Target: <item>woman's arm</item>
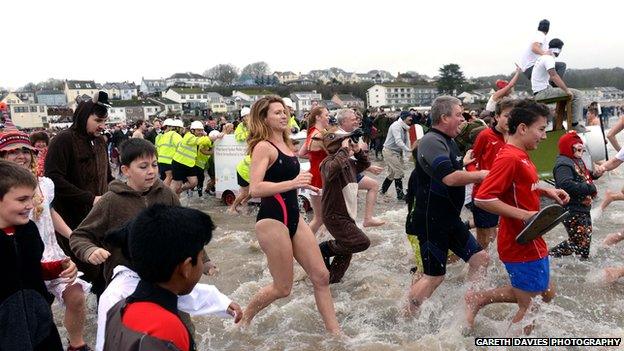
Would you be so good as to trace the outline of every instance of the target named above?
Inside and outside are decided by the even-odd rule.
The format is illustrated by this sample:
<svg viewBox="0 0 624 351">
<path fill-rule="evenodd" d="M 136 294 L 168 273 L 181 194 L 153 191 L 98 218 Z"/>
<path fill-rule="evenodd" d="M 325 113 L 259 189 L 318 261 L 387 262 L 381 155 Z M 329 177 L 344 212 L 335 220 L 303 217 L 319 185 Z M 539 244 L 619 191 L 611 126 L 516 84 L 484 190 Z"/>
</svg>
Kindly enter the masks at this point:
<svg viewBox="0 0 624 351">
<path fill-rule="evenodd" d="M 608 135 L 607 133 L 607 138 L 612 145 L 615 149 L 616 151 L 620 151 L 621 147 L 618 142 L 616 137 L 618 133 L 622 131 L 624 128 L 624 116 L 622 116 L 614 126 L 610 129 Z"/>
<path fill-rule="evenodd" d="M 521 72 L 521 68 L 516 64 L 516 70 L 515 74 L 510 81 L 508 85 L 501 89 L 495 92 L 493 97 L 494 101 L 497 101 L 506 96 L 511 92 L 511 90 L 515 85 L 518 79 Z"/>
<path fill-rule="evenodd" d="M 57 232 L 66 238 L 69 239 L 70 235 L 71 235 L 72 231 L 59 214 L 52 208 L 51 207 L 50 211 L 54 229 Z"/>
</svg>

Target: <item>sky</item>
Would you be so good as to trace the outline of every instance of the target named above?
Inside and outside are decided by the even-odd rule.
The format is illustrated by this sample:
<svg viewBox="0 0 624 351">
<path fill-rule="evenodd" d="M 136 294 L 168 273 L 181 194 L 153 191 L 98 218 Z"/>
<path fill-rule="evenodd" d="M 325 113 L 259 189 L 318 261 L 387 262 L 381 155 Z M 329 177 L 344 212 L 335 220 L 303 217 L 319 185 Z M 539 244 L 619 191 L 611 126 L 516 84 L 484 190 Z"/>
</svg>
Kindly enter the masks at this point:
<svg viewBox="0 0 624 351">
<path fill-rule="evenodd" d="M 537 28 L 538 21 L 547 17 L 551 22 L 549 38 L 559 37 L 565 43 L 560 59 L 567 62 L 568 68 L 610 68 L 624 65 L 624 38 L 621 23 L 623 5 L 618 2 L 597 0 L 580 2 L 533 0 L 514 1 L 411 1 L 407 0 L 359 1 L 316 0 L 312 1 L 243 0 L 233 1 L 168 0 L 46 1 L 21 0 L 4 3 L 0 20 L 5 33 L 0 66 L 0 87 L 18 88 L 29 82 L 40 82 L 48 78 L 105 81 L 133 81 L 139 85 L 142 78 L 165 78 L 177 72 L 202 73 L 216 64 L 231 63 L 239 68 L 256 61 L 266 61 L 272 70 L 306 73 L 310 70 L 339 67 L 348 71 L 365 72 L 374 69 L 383 69 L 395 74 L 411 70 L 434 77 L 442 64 L 458 63 L 467 77 L 511 73 Z"/>
</svg>

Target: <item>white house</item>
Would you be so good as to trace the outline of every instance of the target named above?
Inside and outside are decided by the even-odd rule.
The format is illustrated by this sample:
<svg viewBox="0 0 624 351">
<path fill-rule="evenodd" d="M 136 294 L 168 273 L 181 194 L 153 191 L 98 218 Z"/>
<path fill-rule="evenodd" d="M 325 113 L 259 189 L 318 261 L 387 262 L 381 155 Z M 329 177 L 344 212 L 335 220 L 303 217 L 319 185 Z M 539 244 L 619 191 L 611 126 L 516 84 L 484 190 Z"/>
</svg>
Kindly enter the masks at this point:
<svg viewBox="0 0 624 351">
<path fill-rule="evenodd" d="M 98 86 L 98 88 L 108 93 L 110 99 L 129 100 L 136 99 L 138 95 L 137 86 L 133 83 L 126 82 L 114 83 L 108 83 L 108 82 Z"/>
<path fill-rule="evenodd" d="M 92 97 L 95 95 L 98 90 L 96 83 L 92 80 L 85 81 L 75 80 L 65 80 L 64 90 L 65 94 L 68 105 L 70 108 L 75 109 L 77 105 L 76 98 L 80 96 L 85 95 Z"/>
<path fill-rule="evenodd" d="M 110 100 L 111 106 L 112 106 L 109 110 L 109 115 L 111 115 L 111 110 L 115 110 L 113 112 L 115 119 L 120 119 L 125 117 L 125 120 L 121 120 L 120 122 L 131 123 L 135 122 L 140 119 L 144 120 L 148 120 L 158 115 L 161 111 L 162 107 L 158 104 L 149 100 Z"/>
<path fill-rule="evenodd" d="M 297 112 L 310 111 L 312 107 L 312 101 L 317 101 L 318 102 L 322 100 L 322 95 L 314 90 L 313 91 L 301 92 L 294 92 L 289 95 L 295 105 L 295 109 Z"/>
<path fill-rule="evenodd" d="M 196 87 L 206 87 L 215 85 L 215 81 L 202 75 L 190 72 L 185 73 L 176 73 L 169 77 L 165 79 L 167 87 L 177 86 Z"/>
<path fill-rule="evenodd" d="M 170 87 L 163 93 L 163 97 L 171 100 L 181 104 L 185 103 L 200 104 L 207 105 L 209 101 L 208 93 L 201 88 L 193 87 Z"/>
<path fill-rule="evenodd" d="M 182 107 L 181 103 L 179 103 L 170 99 L 162 97 L 150 97 L 149 100 L 161 106 L 161 110 L 159 116 L 161 117 L 169 115 L 182 115 Z"/>
<path fill-rule="evenodd" d="M 299 75 L 291 71 L 281 72 L 276 71 L 273 74 L 278 80 L 281 84 L 286 84 L 295 81 L 299 79 Z"/>
<path fill-rule="evenodd" d="M 16 93 L 10 92 L 0 98 L 0 102 L 3 102 L 8 105 L 15 104 L 21 104 L 25 103 L 15 94 Z"/>
<path fill-rule="evenodd" d="M 163 92 L 167 89 L 167 85 L 165 79 L 148 79 L 142 78 L 140 88 L 140 92 L 147 95 Z"/>
<path fill-rule="evenodd" d="M 437 90 L 435 87 L 423 86 L 415 86 L 404 83 L 385 83 L 374 85 L 367 90 L 367 103 L 369 107 L 391 106 L 396 107 L 429 106 L 437 95 Z"/>
<path fill-rule="evenodd" d="M 30 103 L 23 103 L 21 104 L 13 104 L 9 105 L 10 113 L 12 121 L 19 129 L 48 128 L 47 113 L 47 106 L 42 104 Z"/>
<path fill-rule="evenodd" d="M 232 92 L 232 97 L 236 98 L 237 96 L 243 100 L 254 102 L 265 96 L 270 95 L 275 95 L 275 93 L 267 90 L 253 89 L 243 89 L 239 91 L 234 89 Z"/>
</svg>

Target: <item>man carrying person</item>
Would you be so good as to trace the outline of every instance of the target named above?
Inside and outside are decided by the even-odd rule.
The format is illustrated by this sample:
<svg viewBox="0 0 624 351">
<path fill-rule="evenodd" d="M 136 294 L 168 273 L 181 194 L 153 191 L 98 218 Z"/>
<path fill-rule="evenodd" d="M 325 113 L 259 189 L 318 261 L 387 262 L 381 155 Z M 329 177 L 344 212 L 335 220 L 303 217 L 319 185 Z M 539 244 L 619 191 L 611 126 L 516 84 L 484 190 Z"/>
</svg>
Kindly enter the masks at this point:
<svg viewBox="0 0 624 351">
<path fill-rule="evenodd" d="M 377 193 L 379 189 L 379 185 L 376 180 L 362 173 L 358 173 L 357 176 L 358 189 L 367 191 L 365 206 L 365 210 L 363 226 L 368 227 L 379 226 L 385 224 L 385 222 L 379 219 L 373 217 L 374 206 L 377 199 Z M 354 111 L 350 109 L 341 109 L 336 114 L 336 118 L 341 132 L 350 133 L 357 129 L 359 125 L 358 119 Z M 366 170 L 378 176 L 383 170 L 383 168 L 378 166 L 370 165 Z M 359 141 L 359 147 L 368 152 L 366 143 Z"/>
<path fill-rule="evenodd" d="M 414 231 L 418 238 L 423 266 L 423 277 L 411 286 L 408 297 L 409 301 L 407 312 L 411 314 L 416 312 L 425 299 L 429 298 L 445 278 L 448 249 L 469 264 L 469 279 L 474 281 L 478 272 L 487 266 L 489 258 L 479 245 L 459 215 L 464 203 L 465 185 L 482 181 L 488 173 L 487 169 L 471 172 L 463 170 L 463 159 L 453 139 L 458 133 L 458 127 L 463 122 L 461 100 L 450 96 L 440 96 L 434 100 L 431 110 L 432 128 L 419 142 L 416 164 L 416 174 L 418 185 L 416 191 L 416 199 L 413 211 Z"/>
<path fill-rule="evenodd" d="M 558 57 L 564 44 L 560 39 L 556 38 L 549 41 L 549 49 L 552 55 L 548 54 L 542 55 L 538 57 L 532 70 L 531 83 L 533 93 L 536 101 L 565 96 L 569 96 L 572 100 L 572 111 L 573 117 L 572 128 L 580 133 L 585 133 L 586 129 L 583 125 L 579 123 L 583 118 L 583 94 L 579 90 L 567 88 L 567 86 L 556 70 L 555 58 Z M 553 88 L 549 83 L 549 79 L 557 86 Z"/>
<path fill-rule="evenodd" d="M 529 45 L 524 52 L 520 60 L 520 68 L 528 79 L 531 80 L 533 68 L 538 57 L 544 55 L 549 55 L 552 53 L 548 50 L 547 39 L 547 35 L 549 31 L 550 23 L 547 19 L 539 21 L 538 29 Z M 566 68 L 566 64 L 563 62 L 557 62 L 555 68 L 560 77 L 564 75 Z"/>
</svg>

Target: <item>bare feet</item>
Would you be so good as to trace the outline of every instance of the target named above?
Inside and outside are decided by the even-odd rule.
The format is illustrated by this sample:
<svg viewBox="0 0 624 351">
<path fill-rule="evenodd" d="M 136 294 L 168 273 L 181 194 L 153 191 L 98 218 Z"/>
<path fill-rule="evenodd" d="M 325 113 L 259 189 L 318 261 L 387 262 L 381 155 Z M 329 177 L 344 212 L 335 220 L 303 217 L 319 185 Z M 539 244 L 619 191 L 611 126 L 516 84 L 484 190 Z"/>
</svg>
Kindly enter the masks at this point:
<svg viewBox="0 0 624 351">
<path fill-rule="evenodd" d="M 373 217 L 369 219 L 365 219 L 363 223 L 363 227 L 375 227 L 383 225 L 387 222 L 384 221 Z"/>
<path fill-rule="evenodd" d="M 603 245 L 608 246 L 610 246 L 616 244 L 621 241 L 624 240 L 624 236 L 621 231 L 616 233 L 612 233 L 607 235 L 605 239 L 603 241 Z"/>
<path fill-rule="evenodd" d="M 619 267 L 621 268 L 615 267 L 608 267 L 604 269 L 605 275 L 605 281 L 608 285 L 609 284 L 615 283 L 618 279 L 624 275 L 624 267 Z"/>
<path fill-rule="evenodd" d="M 422 302 L 415 298 L 412 298 L 408 296 L 408 302 L 404 310 L 403 315 L 406 318 L 411 318 L 417 316 L 419 312 Z"/>
<path fill-rule="evenodd" d="M 236 215 L 241 213 L 237 210 L 239 209 L 234 209 L 230 207 L 226 210 L 226 214 L 232 215 Z"/>
<path fill-rule="evenodd" d="M 474 321 L 477 314 L 481 307 L 480 295 L 476 292 L 469 290 L 465 296 L 465 306 L 466 320 L 468 328 L 472 329 L 474 326 Z"/>
<path fill-rule="evenodd" d="M 614 202 L 614 195 L 615 195 L 612 191 L 608 190 L 607 190 L 605 194 L 605 198 L 604 199 L 600 205 L 601 210 L 604 210 L 613 200 Z"/>
<path fill-rule="evenodd" d="M 203 273 L 206 275 L 210 276 L 214 276 L 218 274 L 219 270 L 215 264 L 210 261 L 208 261 L 204 263 L 204 268 Z"/>
</svg>

